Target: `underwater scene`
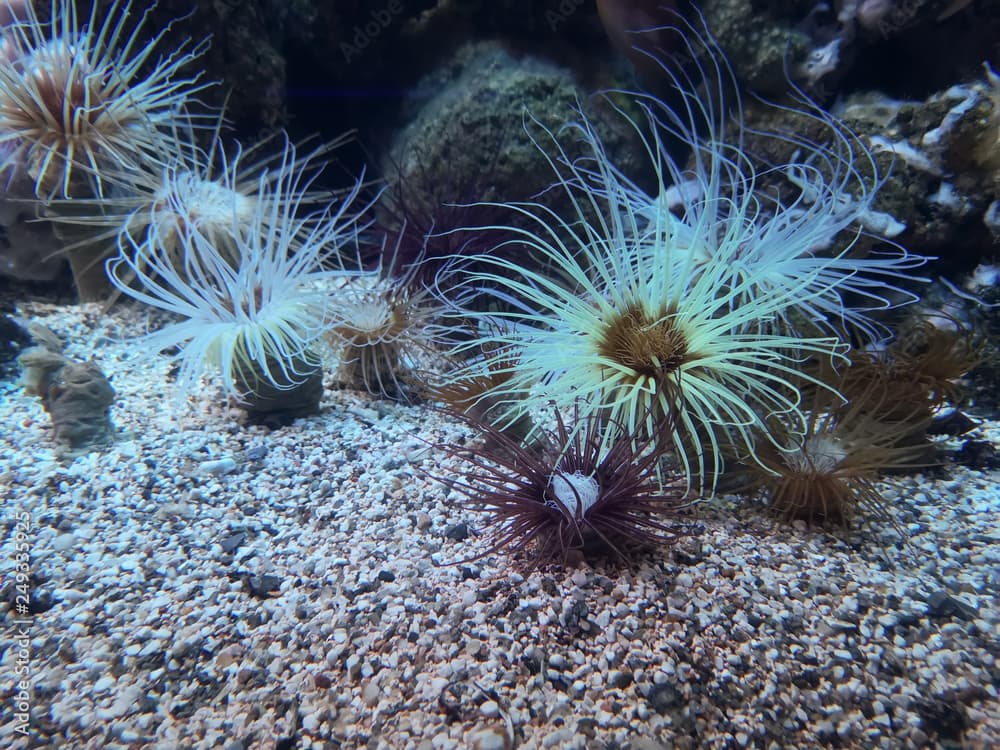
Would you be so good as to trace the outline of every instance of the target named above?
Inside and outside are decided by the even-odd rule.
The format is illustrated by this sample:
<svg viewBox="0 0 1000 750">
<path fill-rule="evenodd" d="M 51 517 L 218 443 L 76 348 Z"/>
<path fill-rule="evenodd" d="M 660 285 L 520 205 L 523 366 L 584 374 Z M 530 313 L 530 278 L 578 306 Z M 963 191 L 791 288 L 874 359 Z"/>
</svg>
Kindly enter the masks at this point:
<svg viewBox="0 0 1000 750">
<path fill-rule="evenodd" d="M 398 0 L 350 1 L 0 0 L 0 747 L 137 750 L 586 750 L 1000 748 L 1000 3 L 994 0 Z"/>
</svg>

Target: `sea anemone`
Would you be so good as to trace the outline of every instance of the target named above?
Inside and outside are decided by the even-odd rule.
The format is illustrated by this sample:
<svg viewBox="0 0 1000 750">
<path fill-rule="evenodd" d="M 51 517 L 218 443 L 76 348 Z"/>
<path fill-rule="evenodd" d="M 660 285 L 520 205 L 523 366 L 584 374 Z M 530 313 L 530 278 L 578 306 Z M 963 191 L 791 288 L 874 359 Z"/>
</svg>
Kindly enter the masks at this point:
<svg viewBox="0 0 1000 750">
<path fill-rule="evenodd" d="M 615 167 L 588 121 L 570 125 L 591 148 L 591 156 L 572 165 L 563 183 L 581 192 L 581 204 L 597 211 L 602 206 L 624 214 L 622 230 L 647 251 L 646 263 L 662 262 L 664 244 L 669 244 L 689 273 L 714 272 L 733 309 L 751 305 L 761 296 L 787 297 L 792 301 L 767 324 L 769 328 L 793 333 L 804 319 L 814 329 L 873 340 L 883 339 L 889 331 L 872 318 L 871 313 L 914 302 L 919 298 L 900 284 L 925 280 L 909 273 L 927 262 L 886 238 L 896 234 L 892 217 L 874 210 L 874 201 L 885 180 L 866 145 L 841 122 L 806 99 L 804 109 L 773 106 L 793 122 L 825 136 L 823 144 L 789 132 L 762 133 L 743 126 L 740 98 L 732 97 L 732 117 L 736 125 L 727 129 L 722 103 L 691 93 L 696 83 L 668 73 L 686 106 L 669 105 L 645 94 L 637 98 L 652 126 L 631 123 L 641 132 L 657 178 L 655 193 L 649 194 Z M 749 133 L 761 149 L 792 153 L 788 162 L 761 169 L 743 141 Z M 668 156 L 666 143 L 678 138 L 692 149 L 685 169 Z M 715 73 L 702 72 L 707 84 L 730 74 L 721 61 Z M 860 237 L 879 242 L 878 250 L 863 250 L 857 246 Z M 721 55 L 709 38 L 703 53 Z M 728 86 L 734 82 L 724 80 L 713 85 Z M 783 190 L 769 184 L 784 181 Z"/>
<path fill-rule="evenodd" d="M 912 441 L 921 443 L 927 450 L 931 447 L 924 432 L 937 410 L 946 405 L 959 406 L 964 398 L 960 379 L 985 357 L 986 347 L 980 336 L 951 319 L 936 317 L 913 318 L 902 324 L 895 339 L 886 346 L 870 350 L 858 349 L 851 351 L 848 357 L 850 367 L 838 369 L 830 365 L 820 368 L 816 375 L 825 382 L 834 383 L 847 404 L 864 409 L 866 416 L 883 423 L 911 424 Z M 880 388 L 890 390 L 892 398 L 871 398 L 871 390 Z"/>
<path fill-rule="evenodd" d="M 493 252 L 471 256 L 467 287 L 482 291 L 494 301 L 492 312 L 456 311 L 462 319 L 506 321 L 503 327 L 479 327 L 494 332 L 459 345 L 456 353 L 484 347 L 516 349 L 521 354 L 492 400 L 507 400 L 511 422 L 524 411 L 552 400 L 562 409 L 581 403 L 581 416 L 591 417 L 599 414 L 635 433 L 643 420 L 668 419 L 673 428 L 668 434 L 689 481 L 711 488 L 719 471 L 723 446 L 731 442 L 754 450 L 767 415 L 784 414 L 800 424 L 798 382 L 801 361 L 811 354 L 828 358 L 847 348 L 833 335 L 797 331 L 787 323 L 794 310 L 821 323 L 833 334 L 836 320 L 866 325 L 863 313 L 846 307 L 846 292 L 861 292 L 872 298 L 873 273 L 903 276 L 908 263 L 895 256 L 882 266 L 874 258 L 853 264 L 846 254 L 824 257 L 815 250 L 868 212 L 873 192 L 843 199 L 848 181 L 861 177 L 851 162 L 855 152 L 839 148 L 851 140 L 831 117 L 817 115 L 831 130 L 838 148 L 811 143 L 799 166 L 820 162 L 832 169 L 833 182 L 821 180 L 831 169 L 809 170 L 810 196 L 790 201 L 762 198 L 755 191 L 758 175 L 752 161 L 742 150 L 740 137 L 726 142 L 723 135 L 726 116 L 721 103 L 695 93 L 696 84 L 664 69 L 671 76 L 683 105 L 667 106 L 663 101 L 635 94 L 633 101 L 645 116 L 638 119 L 621 112 L 644 141 L 662 201 L 652 201 L 610 161 L 595 128 L 585 119 L 567 126 L 589 153 L 587 158 L 571 160 L 560 146 L 566 133 L 548 133 L 558 184 L 573 201 L 576 215 L 562 216 L 536 202 L 512 206 L 534 224 L 528 230 L 505 226 L 545 269 Z M 728 69 L 719 61 L 715 68 L 700 69 L 708 90 L 719 96 L 730 82 Z M 665 141 L 680 138 L 691 148 L 693 169 L 686 172 L 670 157 Z M 456 380 L 475 373 L 477 362 L 456 372 Z"/>
<path fill-rule="evenodd" d="M 893 523 L 892 516 L 882 499 L 878 484 L 879 475 L 888 471 L 912 470 L 928 464 L 924 444 L 913 442 L 914 431 L 925 429 L 929 419 L 919 403 L 906 414 L 889 405 L 897 404 L 898 390 L 890 377 L 871 377 L 871 370 L 866 374 L 864 387 L 857 390 L 846 404 L 838 394 L 850 380 L 858 381 L 850 366 L 838 372 L 827 367 L 823 376 L 831 379 L 830 389 L 806 385 L 808 413 L 804 432 L 783 418 L 773 418 L 768 425 L 768 437 L 737 473 L 743 477 L 745 491 L 761 493 L 766 496 L 769 509 L 783 520 L 800 519 L 812 524 L 847 527 L 861 509 L 878 520 Z M 894 419 L 882 418 L 891 411 Z"/>
<path fill-rule="evenodd" d="M 109 195 L 98 199 L 57 200 L 50 203 L 46 218 L 59 223 L 94 227 L 87 241 L 109 240 L 125 232 L 141 244 L 152 225 L 163 252 L 174 254 L 179 263 L 183 255 L 187 234 L 194 228 L 217 246 L 219 254 L 237 263 L 239 241 L 234 232 L 245 233 L 259 200 L 295 200 L 300 207 L 323 202 L 331 197 L 330 192 L 310 189 L 317 175 L 325 166 L 324 158 L 351 138 L 349 133 L 328 142 L 291 144 L 286 134 L 281 148 L 271 148 L 282 136 L 279 132 L 246 148 L 237 143 L 228 151 L 221 133 L 224 122 L 221 116 L 216 120 L 207 150 L 199 145 L 197 134 L 201 124 L 190 119 L 180 121 L 165 135 L 157 158 L 125 168 L 110 166 L 103 176 Z M 283 189 L 260 193 L 260 186 L 291 180 Z M 267 208 L 261 214 L 269 217 Z"/>
<path fill-rule="evenodd" d="M 381 256 L 389 260 L 369 278 L 357 284 L 347 285 L 338 291 L 331 331 L 332 342 L 340 349 L 340 375 L 344 381 L 359 385 L 371 394 L 404 402 L 411 401 L 426 390 L 418 375 L 421 358 L 441 351 L 444 343 L 435 321 L 440 311 L 440 304 L 433 291 L 421 283 L 423 256 L 419 254 L 404 265 L 399 254 L 383 250 Z M 400 251 L 405 232 L 396 235 L 396 250 Z"/>
<path fill-rule="evenodd" d="M 888 355 L 892 358 L 894 371 L 899 373 L 897 379 L 916 383 L 923 388 L 930 408 L 936 408 L 949 403 L 956 406 L 960 404 L 963 397 L 962 388 L 958 381 L 985 358 L 987 347 L 983 337 L 953 321 L 944 320 L 945 326 L 936 323 L 934 318 L 914 318 L 903 325 L 896 339 L 888 349 Z"/>
<path fill-rule="evenodd" d="M 130 1 L 116 0 L 108 6 L 93 2 L 89 15 L 81 25 L 75 0 L 51 0 L 48 20 L 41 20 L 30 2 L 12 11 L 15 20 L 6 29 L 5 53 L 0 55 L 0 142 L 16 145 L 0 167 L 4 171 L 23 163 L 34 180 L 36 195 L 41 198 L 104 195 L 103 173 L 110 167 L 126 168 L 160 154 L 164 129 L 169 129 L 193 95 L 208 85 L 198 83 L 199 73 L 184 78 L 179 71 L 203 52 L 207 44 L 183 44 L 156 58 L 156 48 L 171 28 L 169 23 L 145 42 L 141 38 L 151 10 L 144 11 L 135 25 L 127 23 L 134 10 Z"/>
<path fill-rule="evenodd" d="M 305 193 L 296 170 L 279 170 L 281 177 L 274 181 L 267 173 L 260 176 L 256 192 L 258 198 L 248 216 L 243 215 L 234 201 L 230 206 L 231 236 L 236 239 L 238 263 L 221 251 L 197 223 L 186 228 L 182 264 L 160 233 L 163 224 L 151 224 L 143 242 L 126 233 L 120 234 L 120 254 L 108 263 L 109 276 L 121 292 L 147 305 L 178 315 L 182 318 L 149 335 L 149 343 L 158 350 L 179 348 L 179 381 L 184 392 L 193 389 L 206 367 L 219 368 L 226 393 L 244 404 L 252 394 L 250 384 L 261 383 L 280 392 L 296 388 L 315 374 L 320 364 L 314 345 L 330 326 L 331 280 L 361 275 L 360 269 L 349 267 L 344 258 L 346 247 L 356 245 L 361 216 L 370 206 L 357 210 L 355 204 L 362 185 L 360 178 L 344 199 L 312 214 L 300 210 Z M 293 146 L 286 149 L 286 164 L 298 163 Z"/>
<path fill-rule="evenodd" d="M 238 143 L 228 152 L 221 134 L 224 119 L 218 116 L 207 149 L 200 147 L 197 133 L 202 124 L 189 118 L 182 119 L 165 135 L 157 158 L 125 167 L 109 165 L 102 176 L 107 196 L 99 198 L 55 199 L 46 204 L 45 217 L 58 225 L 66 243 L 61 251 L 69 257 L 81 297 L 101 298 L 102 280 L 106 286 L 102 262 L 122 242 L 142 243 L 154 225 L 160 252 L 173 256 L 179 268 L 188 242 L 187 235 L 194 227 L 215 246 L 217 253 L 234 264 L 238 262 L 240 240 L 233 232 L 247 232 L 259 199 L 286 200 L 292 195 L 300 207 L 320 204 L 334 197 L 329 191 L 311 190 L 311 186 L 326 164 L 325 157 L 350 139 L 350 133 L 328 142 L 291 144 L 286 134 L 276 133 L 245 149 Z M 293 180 L 281 190 L 259 193 L 260 185 Z M 272 148 L 282 136 L 285 142 L 278 148 Z M 129 234 L 129 240 L 119 240 L 118 234 Z M 265 206 L 261 216 L 271 215 Z M 97 272 L 85 265 L 97 264 Z"/>
<path fill-rule="evenodd" d="M 490 546 L 473 560 L 503 550 L 525 555 L 531 567 L 551 562 L 570 562 L 572 557 L 607 555 L 627 559 L 636 549 L 672 542 L 680 533 L 678 525 L 669 523 L 684 503 L 684 493 L 677 485 L 664 490 L 657 479 L 658 455 L 649 441 L 629 435 L 617 424 L 595 417 L 568 425 L 557 411 L 554 432 L 542 431 L 540 440 L 528 447 L 484 422 L 463 413 L 457 415 L 487 439 L 483 449 L 460 454 L 465 464 L 461 478 L 442 480 L 464 497 L 467 506 L 488 515 L 486 523 L 492 534 Z M 442 445 L 443 450 L 458 456 L 456 448 Z"/>
</svg>

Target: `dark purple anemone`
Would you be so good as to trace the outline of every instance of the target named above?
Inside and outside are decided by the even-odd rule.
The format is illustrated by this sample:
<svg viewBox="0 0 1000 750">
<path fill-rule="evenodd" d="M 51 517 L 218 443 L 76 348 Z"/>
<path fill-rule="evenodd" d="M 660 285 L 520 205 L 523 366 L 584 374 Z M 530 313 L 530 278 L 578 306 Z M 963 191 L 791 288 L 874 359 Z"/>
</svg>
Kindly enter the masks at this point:
<svg viewBox="0 0 1000 750">
<path fill-rule="evenodd" d="M 457 415 L 486 437 L 485 446 L 471 454 L 444 447 L 467 462 L 461 478 L 446 480 L 451 487 L 465 496 L 468 507 L 489 514 L 486 524 L 493 534 L 493 544 L 473 560 L 504 549 L 525 555 L 532 566 L 609 554 L 628 561 L 631 551 L 671 542 L 680 534 L 680 525 L 667 523 L 686 502 L 681 483 L 661 486 L 657 472 L 660 456 L 648 441 L 635 438 L 617 425 L 601 419 L 584 420 L 569 427 L 558 413 L 555 431 L 536 436 L 534 443 L 520 444 L 496 428 L 464 413 Z M 616 438 L 602 455 L 601 447 L 610 429 Z"/>
</svg>

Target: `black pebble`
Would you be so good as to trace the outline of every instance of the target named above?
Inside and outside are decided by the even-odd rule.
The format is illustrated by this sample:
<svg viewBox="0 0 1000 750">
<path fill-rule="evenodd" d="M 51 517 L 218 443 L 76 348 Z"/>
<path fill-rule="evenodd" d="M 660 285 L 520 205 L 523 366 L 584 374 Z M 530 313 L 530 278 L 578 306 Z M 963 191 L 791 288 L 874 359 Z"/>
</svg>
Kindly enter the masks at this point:
<svg viewBox="0 0 1000 750">
<path fill-rule="evenodd" d="M 979 613 L 975 608 L 952 596 L 947 591 L 937 590 L 927 599 L 927 613 L 930 618 L 945 618 L 953 616 L 965 620 L 974 620 Z"/>
<path fill-rule="evenodd" d="M 648 697 L 649 706 L 658 713 L 665 714 L 671 710 L 684 704 L 684 696 L 669 682 L 658 685 L 654 685 L 650 691 Z"/>
<path fill-rule="evenodd" d="M 931 435 L 940 435 L 959 436 L 967 433 L 979 425 L 979 424 L 958 409 L 952 409 L 944 413 L 935 417 L 927 429 L 927 433 Z"/>
<path fill-rule="evenodd" d="M 1000 455 L 995 447 L 991 442 L 984 440 L 966 440 L 961 447 L 955 454 L 955 460 L 960 464 L 976 470 L 988 470 L 1000 468 Z"/>
<path fill-rule="evenodd" d="M 281 582 L 281 578 L 271 575 L 266 575 L 262 576 L 247 576 L 246 582 L 251 594 L 258 598 L 265 599 L 270 598 L 274 595 L 278 594 Z"/>
<path fill-rule="evenodd" d="M 263 444 L 257 444 L 246 449 L 245 454 L 248 461 L 259 461 L 266 457 L 268 450 L 267 446 Z"/>
<path fill-rule="evenodd" d="M 230 554 L 237 550 L 243 543 L 246 539 L 246 532 L 236 532 L 228 535 L 221 540 L 220 543 L 224 553 Z"/>
</svg>

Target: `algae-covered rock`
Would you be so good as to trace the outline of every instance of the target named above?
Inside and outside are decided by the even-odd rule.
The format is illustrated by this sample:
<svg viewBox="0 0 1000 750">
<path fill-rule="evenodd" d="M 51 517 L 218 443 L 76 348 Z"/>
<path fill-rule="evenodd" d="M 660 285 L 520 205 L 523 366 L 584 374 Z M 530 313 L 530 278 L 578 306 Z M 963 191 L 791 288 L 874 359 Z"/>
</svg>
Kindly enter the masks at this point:
<svg viewBox="0 0 1000 750">
<path fill-rule="evenodd" d="M 69 361 L 56 372 L 50 383 L 44 402 L 52 420 L 55 440 L 73 449 L 87 449 L 110 443 L 115 431 L 108 412 L 114 401 L 115 392 L 107 378 L 94 363 Z"/>
<path fill-rule="evenodd" d="M 812 50 L 814 43 L 807 34 L 796 28 L 782 16 L 804 18 L 809 10 L 795 5 L 763 13 L 760 4 L 751 0 L 711 0 L 701 5 L 710 30 L 717 40 L 741 82 L 751 90 L 770 95 L 784 94 L 788 88 L 788 73 L 806 65 L 808 53 Z"/>
<path fill-rule="evenodd" d="M 553 136 L 569 161 L 581 155 L 573 132 L 562 126 L 580 119 L 580 109 L 599 132 L 611 158 L 621 170 L 634 176 L 642 150 L 635 132 L 620 113 L 613 110 L 605 98 L 589 96 L 571 70 L 535 56 L 513 53 L 497 42 L 469 44 L 421 83 L 407 107 L 411 117 L 393 143 L 384 169 L 389 186 L 384 203 L 396 221 L 404 220 L 422 231 L 447 232 L 462 227 L 489 225 L 515 225 L 524 219 L 515 211 L 496 207 L 454 208 L 454 204 L 538 200 L 558 210 L 558 201 L 566 201 L 565 190 L 544 191 L 558 179 L 551 163 L 561 161 Z M 425 248 L 427 259 L 469 249 L 447 244 Z"/>
<path fill-rule="evenodd" d="M 588 95 L 571 70 L 534 56 L 514 54 L 498 43 L 486 42 L 464 46 L 452 59 L 425 79 L 416 90 L 424 96 L 411 98 L 412 121 L 398 135 L 391 151 L 393 163 L 388 172 L 430 193 L 441 192 L 444 201 L 471 197 L 445 193 L 460 176 L 477 175 L 483 188 L 477 200 L 526 199 L 553 181 L 552 169 L 531 136 L 545 146 L 544 136 L 532 120 L 554 131 L 567 122 L 579 120 L 578 107 L 582 108 L 601 131 L 602 140 L 611 152 L 620 151 L 631 134 L 619 116 Z M 563 140 L 572 157 L 572 138 Z"/>
<path fill-rule="evenodd" d="M 58 350 L 58 341 L 53 334 L 36 336 L 42 343 L 24 351 L 18 359 L 22 369 L 22 385 L 27 393 L 39 397 L 50 416 L 55 441 L 75 451 L 87 450 L 107 444 L 113 439 L 114 428 L 110 418 L 110 407 L 114 401 L 115 392 L 109 381 L 94 363 L 73 361 Z M 36 327 L 32 332 L 33 337 L 39 331 Z"/>
</svg>

